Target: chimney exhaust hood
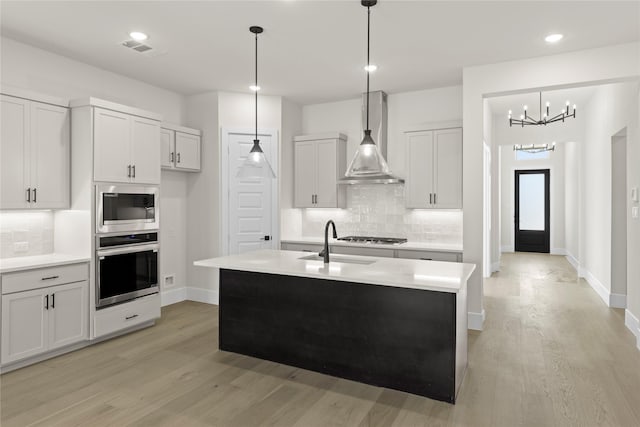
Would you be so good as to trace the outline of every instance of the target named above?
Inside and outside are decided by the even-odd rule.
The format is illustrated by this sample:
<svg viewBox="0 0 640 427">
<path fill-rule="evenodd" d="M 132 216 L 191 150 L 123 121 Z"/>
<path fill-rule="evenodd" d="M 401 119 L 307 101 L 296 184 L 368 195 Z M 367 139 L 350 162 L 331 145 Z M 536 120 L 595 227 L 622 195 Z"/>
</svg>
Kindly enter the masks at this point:
<svg viewBox="0 0 640 427">
<path fill-rule="evenodd" d="M 369 93 L 369 123 L 370 135 L 366 131 L 366 93 L 363 94 L 362 121 L 362 126 L 365 131 L 365 138 L 373 139 L 374 144 L 360 144 L 356 153 L 343 178 L 339 180 L 337 184 L 350 185 L 375 184 L 403 184 L 404 180 L 392 174 L 385 160 L 387 153 L 387 94 L 382 91 L 377 91 Z"/>
</svg>

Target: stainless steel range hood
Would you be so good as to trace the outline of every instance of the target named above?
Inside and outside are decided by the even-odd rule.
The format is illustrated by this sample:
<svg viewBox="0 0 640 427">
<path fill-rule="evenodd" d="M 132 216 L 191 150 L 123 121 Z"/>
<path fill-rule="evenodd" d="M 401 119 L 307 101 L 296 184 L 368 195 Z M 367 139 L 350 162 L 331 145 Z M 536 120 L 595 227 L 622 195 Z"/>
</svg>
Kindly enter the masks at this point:
<svg viewBox="0 0 640 427">
<path fill-rule="evenodd" d="M 377 91 L 369 93 L 369 128 L 371 131 L 371 137 L 375 143 L 375 145 L 364 146 L 360 145 L 344 177 L 337 182 L 340 184 L 354 185 L 371 184 L 403 184 L 404 180 L 392 174 L 386 163 L 387 147 L 387 94 L 382 91 Z M 364 93 L 362 107 L 362 127 L 366 130 L 366 93 Z M 366 154 L 369 158 L 368 165 L 363 163 L 360 157 Z"/>
</svg>

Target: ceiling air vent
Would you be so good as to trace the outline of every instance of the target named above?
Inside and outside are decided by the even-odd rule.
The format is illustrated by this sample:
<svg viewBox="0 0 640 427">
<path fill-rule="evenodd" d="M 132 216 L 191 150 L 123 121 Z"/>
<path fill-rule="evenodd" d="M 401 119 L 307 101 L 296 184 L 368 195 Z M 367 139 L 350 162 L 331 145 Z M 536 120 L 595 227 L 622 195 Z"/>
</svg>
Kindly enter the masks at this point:
<svg viewBox="0 0 640 427">
<path fill-rule="evenodd" d="M 154 57 L 162 55 L 167 53 L 166 51 L 162 51 L 154 48 L 144 43 L 134 40 L 128 40 L 121 42 L 122 46 L 134 51 L 146 55 L 144 56 Z"/>
</svg>

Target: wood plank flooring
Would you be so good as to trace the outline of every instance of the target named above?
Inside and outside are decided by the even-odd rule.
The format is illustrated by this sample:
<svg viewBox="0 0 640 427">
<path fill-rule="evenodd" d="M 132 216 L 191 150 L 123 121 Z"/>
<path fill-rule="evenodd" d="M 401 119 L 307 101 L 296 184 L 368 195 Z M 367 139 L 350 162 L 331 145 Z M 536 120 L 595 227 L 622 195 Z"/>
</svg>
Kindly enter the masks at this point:
<svg viewBox="0 0 640 427">
<path fill-rule="evenodd" d="M 456 406 L 392 390 L 370 386 L 270 362 L 217 350 L 217 307 L 188 301 L 163 308 L 162 318 L 156 326 L 0 376 L 0 423 L 3 427 L 18 426 L 333 426 L 640 426 L 640 352 L 635 347 L 635 338 L 624 326 L 624 310 L 607 308 L 587 283 L 580 279 L 563 257 L 533 254 L 504 254 L 500 272 L 485 282 L 485 307 L 487 315 L 484 332 L 469 332 L 469 367 Z"/>
</svg>

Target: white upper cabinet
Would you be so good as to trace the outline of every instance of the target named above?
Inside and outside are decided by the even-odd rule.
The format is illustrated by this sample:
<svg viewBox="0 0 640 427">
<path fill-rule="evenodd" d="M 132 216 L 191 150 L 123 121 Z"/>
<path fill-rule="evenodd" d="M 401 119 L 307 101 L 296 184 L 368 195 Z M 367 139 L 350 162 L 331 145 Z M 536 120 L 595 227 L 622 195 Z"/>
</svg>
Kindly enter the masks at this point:
<svg viewBox="0 0 640 427">
<path fill-rule="evenodd" d="M 406 208 L 441 209 L 462 209 L 462 128 L 451 128 L 410 132 L 406 132 L 406 153 L 407 177 L 405 185 Z"/>
<path fill-rule="evenodd" d="M 0 177 L 0 209 L 52 209 L 69 207 L 70 134 L 69 110 L 65 107 L 10 96 L 1 95 L 1 104 Z"/>
<path fill-rule="evenodd" d="M 339 134 L 321 134 L 295 137 L 295 157 L 294 161 L 295 175 L 295 189 L 294 206 L 300 208 L 339 208 L 345 206 L 345 195 L 346 189 L 338 184 L 338 180 L 344 175 L 346 168 L 346 136 Z"/>
<path fill-rule="evenodd" d="M 197 172 L 201 170 L 201 133 L 199 130 L 187 128 L 163 122 L 161 132 L 161 164 L 163 169 L 167 169 L 191 172 Z"/>
<path fill-rule="evenodd" d="M 101 108 L 94 107 L 94 181 L 154 184 L 160 184 L 160 126 L 159 121 Z"/>
</svg>

